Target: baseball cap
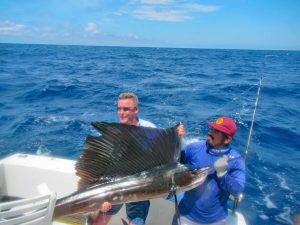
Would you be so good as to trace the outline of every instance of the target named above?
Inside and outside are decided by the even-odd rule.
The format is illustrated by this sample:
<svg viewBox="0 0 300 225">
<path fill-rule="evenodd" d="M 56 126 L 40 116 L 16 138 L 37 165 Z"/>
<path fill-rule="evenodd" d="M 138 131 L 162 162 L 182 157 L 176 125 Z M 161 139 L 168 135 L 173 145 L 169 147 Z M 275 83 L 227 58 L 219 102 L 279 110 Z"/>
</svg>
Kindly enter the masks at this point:
<svg viewBox="0 0 300 225">
<path fill-rule="evenodd" d="M 235 132 L 236 134 L 237 128 L 236 124 L 231 118 L 227 117 L 220 117 L 214 122 L 207 122 L 210 126 L 217 130 L 226 134 L 230 136 L 234 136 Z"/>
</svg>

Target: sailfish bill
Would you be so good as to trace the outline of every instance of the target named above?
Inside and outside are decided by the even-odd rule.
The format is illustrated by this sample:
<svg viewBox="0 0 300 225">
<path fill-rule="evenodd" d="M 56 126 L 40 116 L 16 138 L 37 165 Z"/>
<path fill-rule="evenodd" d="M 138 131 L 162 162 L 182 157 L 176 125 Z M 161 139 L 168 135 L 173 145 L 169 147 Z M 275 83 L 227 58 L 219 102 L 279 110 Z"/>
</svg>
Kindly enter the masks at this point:
<svg viewBox="0 0 300 225">
<path fill-rule="evenodd" d="M 85 213 L 98 210 L 105 201 L 115 204 L 140 201 L 165 196 L 167 196 L 174 187 L 177 192 L 187 191 L 203 183 L 208 174 L 210 167 L 196 169 L 189 166 L 179 163 L 180 151 L 180 139 L 177 132 L 176 126 L 171 128 L 163 129 L 155 128 L 139 127 L 115 123 L 95 122 L 91 124 L 102 134 L 98 137 L 94 137 L 90 136 L 86 138 L 84 149 L 76 164 L 77 175 L 80 176 L 79 187 L 78 191 L 57 201 L 54 212 L 54 218 L 80 213 Z"/>
</svg>

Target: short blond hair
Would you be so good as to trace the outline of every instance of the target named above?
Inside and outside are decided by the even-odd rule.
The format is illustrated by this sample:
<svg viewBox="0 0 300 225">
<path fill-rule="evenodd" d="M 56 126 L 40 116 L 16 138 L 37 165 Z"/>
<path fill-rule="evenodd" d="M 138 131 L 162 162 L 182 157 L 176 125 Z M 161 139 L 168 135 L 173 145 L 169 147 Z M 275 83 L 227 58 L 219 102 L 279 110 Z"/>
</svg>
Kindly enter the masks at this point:
<svg viewBox="0 0 300 225">
<path fill-rule="evenodd" d="M 137 95 L 132 92 L 124 92 L 126 93 L 121 93 L 118 98 L 118 100 L 125 99 L 132 99 L 133 103 L 134 103 L 134 107 L 137 107 L 138 105 L 138 99 Z"/>
</svg>

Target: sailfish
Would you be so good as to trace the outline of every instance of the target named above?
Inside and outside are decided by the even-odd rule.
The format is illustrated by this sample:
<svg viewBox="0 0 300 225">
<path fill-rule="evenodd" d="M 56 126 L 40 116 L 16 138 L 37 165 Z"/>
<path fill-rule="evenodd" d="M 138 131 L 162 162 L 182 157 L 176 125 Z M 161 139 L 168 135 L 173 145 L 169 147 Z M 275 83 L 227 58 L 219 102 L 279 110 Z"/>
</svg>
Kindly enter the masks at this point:
<svg viewBox="0 0 300 225">
<path fill-rule="evenodd" d="M 187 191 L 203 183 L 208 174 L 210 167 L 200 168 L 194 168 L 188 165 L 180 164 L 180 158 L 181 142 L 176 126 L 164 129 L 160 128 L 156 128 L 142 127 L 117 123 L 99 122 L 92 122 L 92 126 L 101 134 L 98 136 L 88 136 L 85 141 L 82 153 L 76 163 L 76 173 L 80 178 L 77 191 L 67 196 L 57 200 L 54 212 L 54 219 L 58 217 L 80 213 L 87 213 L 99 210 L 101 205 L 105 202 L 110 202 L 112 205 L 116 204 L 141 201 L 160 197 L 167 196 L 172 192 L 180 192 Z"/>
</svg>

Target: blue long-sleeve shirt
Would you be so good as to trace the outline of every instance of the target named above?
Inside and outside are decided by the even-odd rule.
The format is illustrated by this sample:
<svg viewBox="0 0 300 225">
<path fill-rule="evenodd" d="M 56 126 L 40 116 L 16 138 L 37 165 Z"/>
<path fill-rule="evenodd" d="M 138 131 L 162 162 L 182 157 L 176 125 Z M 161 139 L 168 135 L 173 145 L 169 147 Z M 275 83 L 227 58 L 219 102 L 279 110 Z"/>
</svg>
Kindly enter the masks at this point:
<svg viewBox="0 0 300 225">
<path fill-rule="evenodd" d="M 238 159 L 228 161 L 228 169 L 227 174 L 220 178 L 217 177 L 215 170 L 212 170 L 209 174 L 205 182 L 199 186 L 185 193 L 179 205 L 179 210 L 181 215 L 186 217 L 191 220 L 200 223 L 210 223 L 219 221 L 224 219 L 228 216 L 227 203 L 230 194 L 236 196 L 244 190 L 245 180 L 245 164 L 239 153 L 229 147 L 225 149 L 211 149 L 209 145 L 204 141 L 199 141 L 186 146 L 182 151 L 181 158 L 182 163 L 188 164 L 194 167 L 204 167 L 211 166 L 216 160 L 224 155 L 231 159 L 239 157 Z"/>
</svg>

